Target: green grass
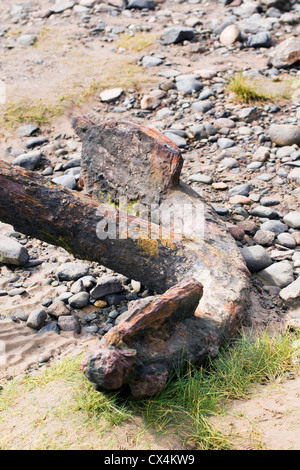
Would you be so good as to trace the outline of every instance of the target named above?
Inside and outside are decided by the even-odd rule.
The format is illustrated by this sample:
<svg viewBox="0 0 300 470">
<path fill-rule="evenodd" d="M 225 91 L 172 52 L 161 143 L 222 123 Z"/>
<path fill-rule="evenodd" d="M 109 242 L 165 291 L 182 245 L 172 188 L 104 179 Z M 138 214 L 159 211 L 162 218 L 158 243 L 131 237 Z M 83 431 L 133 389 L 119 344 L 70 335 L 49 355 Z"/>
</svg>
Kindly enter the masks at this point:
<svg viewBox="0 0 300 470">
<path fill-rule="evenodd" d="M 229 80 L 227 87 L 229 91 L 235 93 L 236 99 L 241 102 L 245 103 L 249 103 L 266 101 L 271 98 L 268 94 L 260 90 L 259 89 L 258 85 L 252 82 L 246 77 L 244 76 L 242 72 L 238 72 L 232 76 Z"/>
<path fill-rule="evenodd" d="M 80 371 L 81 357 L 63 359 L 37 376 L 31 376 L 6 382 L 0 394 L 0 423 L 6 418 L 10 422 L 9 413 L 17 409 L 19 401 L 23 411 L 26 394 L 37 390 L 39 396 L 47 396 L 47 387 L 54 383 L 68 383 L 70 396 L 59 411 L 52 407 L 50 413 L 59 415 L 60 422 L 65 422 L 78 440 L 76 426 L 80 428 L 80 440 L 85 441 L 87 435 L 103 435 L 103 429 L 107 432 L 111 429 L 123 429 L 124 423 L 135 418 L 143 419 L 146 428 L 150 428 L 163 435 L 178 435 L 183 443 L 197 449 L 234 449 L 234 445 L 213 423 L 212 417 L 224 415 L 231 400 L 236 399 L 246 400 L 250 398 L 255 386 L 270 383 L 283 377 L 288 372 L 298 373 L 299 363 L 295 358 L 295 349 L 299 348 L 299 335 L 290 332 L 272 337 L 265 334 L 256 339 L 243 335 L 221 351 L 216 359 L 209 361 L 204 367 L 196 368 L 191 365 L 187 368 L 182 367 L 177 370 L 161 394 L 148 399 L 136 399 L 116 393 L 96 392 Z M 5 442 L 1 439 L 1 424 L 0 427 L 0 448 L 9 448 L 10 435 Z M 44 419 L 36 417 L 35 426 L 45 427 Z M 60 447 L 70 447 L 70 443 L 60 436 Z M 75 428 L 68 421 L 74 414 L 77 418 Z M 48 447 L 57 448 L 58 444 L 46 442 Z M 40 442 L 36 447 L 42 447 Z"/>
<path fill-rule="evenodd" d="M 18 102 L 9 102 L 4 107 L 0 117 L 0 127 L 6 129 L 14 129 L 17 125 L 30 122 L 39 125 L 48 125 L 57 117 L 63 114 L 63 108 L 60 103 L 58 104 L 49 103 L 40 101 L 36 103 L 26 100 Z"/>
</svg>

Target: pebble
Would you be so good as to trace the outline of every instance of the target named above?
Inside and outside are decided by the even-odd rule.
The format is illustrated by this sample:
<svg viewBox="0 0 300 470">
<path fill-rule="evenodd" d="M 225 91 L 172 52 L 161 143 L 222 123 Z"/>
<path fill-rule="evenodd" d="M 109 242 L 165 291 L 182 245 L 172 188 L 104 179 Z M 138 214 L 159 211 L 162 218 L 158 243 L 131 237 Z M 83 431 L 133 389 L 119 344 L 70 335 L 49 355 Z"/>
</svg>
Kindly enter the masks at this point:
<svg viewBox="0 0 300 470">
<path fill-rule="evenodd" d="M 63 315 L 58 318 L 58 327 L 63 331 L 72 331 L 77 334 L 79 334 L 81 330 L 81 326 L 78 317 L 75 315 L 71 315 L 65 316 Z"/>
<path fill-rule="evenodd" d="M 12 265 L 23 266 L 27 265 L 29 258 L 29 254 L 27 249 L 21 244 L 16 240 L 6 236 L 0 235 L 0 257 L 1 263 Z"/>
<path fill-rule="evenodd" d="M 36 309 L 31 312 L 27 320 L 26 325 L 31 328 L 38 330 L 42 327 L 44 326 L 47 317 L 47 313 L 45 310 L 41 309 Z"/>
<path fill-rule="evenodd" d="M 282 288 L 286 287 L 294 281 L 293 270 L 292 264 L 288 261 L 284 260 L 279 262 L 274 263 L 265 269 L 264 269 L 257 274 L 263 282 L 268 285 L 273 285 Z"/>
<path fill-rule="evenodd" d="M 123 93 L 123 89 L 119 87 L 115 88 L 107 89 L 100 93 L 100 100 L 103 102 L 107 102 L 107 103 L 115 101 L 120 98 Z"/>
<path fill-rule="evenodd" d="M 89 271 L 89 267 L 87 264 L 71 262 L 67 262 L 67 263 L 62 264 L 58 269 L 56 273 L 57 277 L 58 277 L 59 281 L 76 281 L 81 278 L 88 275 Z"/>
<path fill-rule="evenodd" d="M 231 139 L 227 138 L 219 138 L 217 142 L 218 146 L 223 149 L 227 149 L 232 147 L 235 146 L 235 142 Z"/>
<path fill-rule="evenodd" d="M 74 295 L 71 297 L 70 297 L 68 302 L 71 308 L 78 309 L 80 309 L 88 305 L 90 297 L 89 293 L 85 292 L 79 292 L 79 293 Z"/>
<path fill-rule="evenodd" d="M 275 220 L 269 220 L 261 224 L 261 230 L 267 230 L 273 232 L 277 236 L 281 233 L 282 233 L 288 230 L 288 226 L 285 224 L 279 221 Z"/>
<path fill-rule="evenodd" d="M 283 217 L 283 222 L 290 227 L 296 229 L 300 228 L 300 212 L 296 211 L 294 211 L 287 214 Z"/>
<path fill-rule="evenodd" d="M 279 146 L 291 146 L 295 144 L 300 146 L 300 127 L 290 124 L 272 124 L 268 130 L 268 134 L 273 143 Z"/>
<path fill-rule="evenodd" d="M 194 38 L 194 30 L 195 29 L 186 27 L 174 26 L 175 27 L 167 28 L 165 31 L 164 37 L 162 41 L 162 43 L 167 45 L 170 44 L 176 44 L 182 42 L 186 40 L 190 40 Z"/>
<path fill-rule="evenodd" d="M 298 278 L 293 282 L 287 286 L 282 289 L 279 294 L 281 298 L 289 308 L 294 309 L 299 309 L 300 305 L 300 276 L 298 276 Z"/>
<path fill-rule="evenodd" d="M 258 230 L 255 234 L 253 238 L 254 241 L 258 244 L 264 246 L 270 246 L 272 245 L 274 241 L 276 236 L 274 232 L 273 231 L 265 230 Z"/>
<path fill-rule="evenodd" d="M 277 239 L 279 244 L 288 248 L 295 248 L 296 246 L 296 242 L 294 238 L 291 234 L 287 232 L 283 232 L 277 236 Z"/>
<path fill-rule="evenodd" d="M 246 262 L 246 264 L 250 272 L 257 272 L 262 270 L 266 268 L 272 264 L 272 260 L 270 256 L 266 250 L 262 246 L 258 245 L 253 246 L 245 247 L 240 250 Z"/>
<path fill-rule="evenodd" d="M 34 171 L 37 167 L 38 168 L 41 162 L 42 154 L 40 150 L 37 151 L 29 152 L 21 155 L 14 159 L 12 163 L 14 165 L 16 165 L 28 170 Z"/>
</svg>

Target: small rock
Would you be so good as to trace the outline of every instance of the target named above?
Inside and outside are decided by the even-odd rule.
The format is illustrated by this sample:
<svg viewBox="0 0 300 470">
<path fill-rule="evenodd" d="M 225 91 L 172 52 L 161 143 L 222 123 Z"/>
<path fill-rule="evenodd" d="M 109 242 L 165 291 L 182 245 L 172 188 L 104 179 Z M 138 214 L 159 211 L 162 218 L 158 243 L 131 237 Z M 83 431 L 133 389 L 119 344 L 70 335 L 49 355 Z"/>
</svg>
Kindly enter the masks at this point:
<svg viewBox="0 0 300 470">
<path fill-rule="evenodd" d="M 168 45 L 169 44 L 176 44 L 182 42 L 186 40 L 190 40 L 194 38 L 194 29 L 185 27 L 184 27 L 177 26 L 166 29 L 164 38 L 163 43 Z"/>
<path fill-rule="evenodd" d="M 164 62 L 163 61 L 161 58 L 153 56 L 144 56 L 142 60 L 142 62 L 143 66 L 147 69 L 153 67 L 155 67 L 160 65 Z"/>
<path fill-rule="evenodd" d="M 76 189 L 77 185 L 77 182 L 75 177 L 71 174 L 66 174 L 52 179 L 52 183 L 53 181 L 55 184 L 59 184 L 73 190 Z"/>
<path fill-rule="evenodd" d="M 270 256 L 266 250 L 262 246 L 258 245 L 253 246 L 241 248 L 241 252 L 246 262 L 246 264 L 250 272 L 257 272 L 262 270 L 266 268 L 272 264 L 272 260 Z"/>
<path fill-rule="evenodd" d="M 284 260 L 279 262 L 274 263 L 265 269 L 264 269 L 257 274 L 261 280 L 268 285 L 274 285 L 280 288 L 284 288 L 290 284 L 294 281 L 292 264 L 288 261 Z"/>
<path fill-rule="evenodd" d="M 29 260 L 29 254 L 26 248 L 21 244 L 14 239 L 0 235 L 0 262 L 6 264 L 19 265 L 23 266 L 27 264 Z"/>
<path fill-rule="evenodd" d="M 285 224 L 279 221 L 275 220 L 268 220 L 261 225 L 261 230 L 268 230 L 273 232 L 277 236 L 281 233 L 282 233 L 288 230 L 288 226 Z"/>
<path fill-rule="evenodd" d="M 22 34 L 18 39 L 18 43 L 21 45 L 27 46 L 31 46 L 34 45 L 37 40 L 37 36 L 33 34 Z"/>
<path fill-rule="evenodd" d="M 248 37 L 247 43 L 247 47 L 255 47 L 253 48 L 263 47 L 268 48 L 272 46 L 272 38 L 270 32 L 260 32 L 252 36 Z"/>
<path fill-rule="evenodd" d="M 62 281 L 77 281 L 78 279 L 88 275 L 89 271 L 89 267 L 85 264 L 81 263 L 68 262 L 63 264 L 58 268 L 58 269 L 56 274 L 59 280 Z"/>
<path fill-rule="evenodd" d="M 235 142 L 231 139 L 227 138 L 219 138 L 217 142 L 218 146 L 223 149 L 227 149 L 232 147 L 235 146 Z"/>
<path fill-rule="evenodd" d="M 91 291 L 90 293 L 91 297 L 97 300 L 102 298 L 108 295 L 121 292 L 123 288 L 121 281 L 117 278 L 113 276 L 108 276 L 100 279 L 97 284 Z"/>
<path fill-rule="evenodd" d="M 72 296 L 69 300 L 69 304 L 71 308 L 78 309 L 85 307 L 87 305 L 88 305 L 90 297 L 89 293 L 85 292 L 79 292 L 79 293 Z"/>
<path fill-rule="evenodd" d="M 55 321 L 48 323 L 41 328 L 38 333 L 40 335 L 42 335 L 49 332 L 53 332 L 57 334 L 60 334 L 60 329 Z"/>
<path fill-rule="evenodd" d="M 38 330 L 42 327 L 44 326 L 47 317 L 47 313 L 46 311 L 41 309 L 37 309 L 30 313 L 26 323 L 28 327 Z"/>
<path fill-rule="evenodd" d="M 103 91 L 100 95 L 100 100 L 103 102 L 111 102 L 116 100 L 120 98 L 123 93 L 123 89 L 121 88 L 111 88 L 113 89 L 108 89 Z"/>
<path fill-rule="evenodd" d="M 78 317 L 74 315 L 69 315 L 67 316 L 60 316 L 58 319 L 58 324 L 59 328 L 63 331 L 72 331 L 77 334 L 79 334 L 81 330 L 81 326 Z"/>
<path fill-rule="evenodd" d="M 272 124 L 269 129 L 268 134 L 273 143 L 279 146 L 291 146 L 295 144 L 300 146 L 300 127 L 290 124 Z"/>
<path fill-rule="evenodd" d="M 281 290 L 279 294 L 282 299 L 290 309 L 298 309 L 300 306 L 300 275 L 296 280 Z"/>
<path fill-rule="evenodd" d="M 288 248 L 290 248 L 292 249 L 296 247 L 296 242 L 293 236 L 288 232 L 284 232 L 280 234 L 279 234 L 277 238 L 279 244 Z"/>
<path fill-rule="evenodd" d="M 241 32 L 238 26 L 234 24 L 230 24 L 232 25 L 228 25 L 221 33 L 219 39 L 222 45 L 226 46 L 233 45 L 240 38 Z"/>
<path fill-rule="evenodd" d="M 48 309 L 47 308 L 47 313 L 51 316 L 55 318 L 62 316 L 70 315 L 70 311 L 69 310 L 66 306 L 65 302 L 61 300 L 55 299 Z"/>
<path fill-rule="evenodd" d="M 267 230 L 258 230 L 255 235 L 253 239 L 258 245 L 267 246 L 271 246 L 273 243 L 275 239 L 275 235 L 276 236 L 274 232 Z"/>
<path fill-rule="evenodd" d="M 300 212 L 296 211 L 292 211 L 294 212 L 290 212 L 283 217 L 283 222 L 290 227 L 296 229 L 300 228 Z"/>
<path fill-rule="evenodd" d="M 19 156 L 13 160 L 12 164 L 15 165 L 19 166 L 27 170 L 31 170 L 32 171 L 36 169 L 39 165 L 41 161 L 42 155 L 41 151 L 37 150 L 39 151 L 30 152 L 26 154 L 23 154 Z"/>
</svg>

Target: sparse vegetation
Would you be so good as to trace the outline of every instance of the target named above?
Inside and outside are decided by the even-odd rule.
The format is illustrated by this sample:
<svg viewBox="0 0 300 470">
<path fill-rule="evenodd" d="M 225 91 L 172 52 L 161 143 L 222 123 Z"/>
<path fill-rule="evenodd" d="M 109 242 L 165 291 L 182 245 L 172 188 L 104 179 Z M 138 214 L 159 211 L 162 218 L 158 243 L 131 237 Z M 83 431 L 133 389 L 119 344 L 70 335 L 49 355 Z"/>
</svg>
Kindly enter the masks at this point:
<svg viewBox="0 0 300 470">
<path fill-rule="evenodd" d="M 59 104 L 47 103 L 46 100 L 35 103 L 28 100 L 23 100 L 19 102 L 10 102 L 5 105 L 0 116 L 0 122 L 1 128 L 9 129 L 13 128 L 17 125 L 24 123 L 31 122 L 41 125 L 49 125 L 53 119 L 59 116 L 63 113 L 63 107 Z"/>
<path fill-rule="evenodd" d="M 117 46 L 126 50 L 137 52 L 140 52 L 150 46 L 153 45 L 156 39 L 156 36 L 152 34 L 143 32 L 145 33 L 140 33 L 136 34 L 133 36 L 126 34 L 122 34 L 119 39 L 117 43 Z"/>
<path fill-rule="evenodd" d="M 244 103 L 249 103 L 262 101 L 266 101 L 271 98 L 265 93 L 259 90 L 258 86 L 254 83 L 249 80 L 246 76 L 244 76 L 242 72 L 238 72 L 231 77 L 228 84 L 228 90 L 236 94 L 236 99 Z"/>
<path fill-rule="evenodd" d="M 23 412 L 23 400 L 25 396 L 31 397 L 32 404 L 49 387 L 57 386 L 64 387 L 63 393 L 64 399 L 51 405 L 46 413 L 41 401 L 35 408 L 35 412 L 25 417 L 27 432 L 38 431 L 38 438 L 30 440 L 32 448 L 47 448 L 51 449 L 66 448 L 99 448 L 100 435 L 102 448 L 115 444 L 111 433 L 132 420 L 144 418 L 144 427 L 136 428 L 137 433 L 145 432 L 146 427 L 150 427 L 161 434 L 176 433 L 186 445 L 199 449 L 234 449 L 234 444 L 213 425 L 211 417 L 224 413 L 231 399 L 249 399 L 256 384 L 266 384 L 283 377 L 286 372 L 297 372 L 299 367 L 296 363 L 294 346 L 297 335 L 289 333 L 280 336 L 270 337 L 266 334 L 255 339 L 243 335 L 222 351 L 216 359 L 208 363 L 205 368 L 198 369 L 191 366 L 187 369 L 177 370 L 161 394 L 150 399 L 138 400 L 121 394 L 96 392 L 82 374 L 79 367 L 81 356 L 64 359 L 35 376 L 30 375 L 22 379 L 15 379 L 6 383 L 0 393 L 0 448 L 9 449 L 17 444 L 23 447 L 27 437 L 20 432 L 10 429 L 14 414 Z M 55 420 L 55 430 L 59 433 L 59 442 L 44 437 L 51 420 Z M 70 429 L 67 422 L 72 422 L 72 437 L 61 427 Z"/>
</svg>

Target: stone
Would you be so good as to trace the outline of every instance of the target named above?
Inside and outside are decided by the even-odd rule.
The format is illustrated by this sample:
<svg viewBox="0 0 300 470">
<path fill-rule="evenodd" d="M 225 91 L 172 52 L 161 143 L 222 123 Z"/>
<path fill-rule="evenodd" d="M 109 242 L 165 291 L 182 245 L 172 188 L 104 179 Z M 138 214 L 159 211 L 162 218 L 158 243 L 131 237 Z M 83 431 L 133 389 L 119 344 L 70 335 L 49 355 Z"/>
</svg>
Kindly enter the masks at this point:
<svg viewBox="0 0 300 470">
<path fill-rule="evenodd" d="M 40 136 L 41 137 L 34 137 L 30 139 L 27 140 L 25 145 L 27 149 L 32 149 L 35 147 L 40 146 L 50 141 L 47 139 L 49 138 Z"/>
<path fill-rule="evenodd" d="M 275 235 L 276 236 L 274 232 L 267 230 L 258 230 L 255 234 L 253 239 L 258 245 L 267 246 L 271 246 L 273 243 L 275 239 Z"/>
<path fill-rule="evenodd" d="M 210 135 L 214 135 L 217 133 L 217 129 L 215 127 L 208 123 L 204 123 L 200 124 L 196 124 L 189 127 L 189 131 L 193 136 L 195 139 L 200 140 L 209 137 Z"/>
<path fill-rule="evenodd" d="M 290 7 L 290 1 L 288 0 L 259 0 L 259 2 L 263 7 L 268 8 L 274 7 L 279 9 L 282 10 L 289 9 Z"/>
<path fill-rule="evenodd" d="M 295 168 L 288 174 L 288 178 L 289 182 L 294 183 L 297 185 L 300 185 L 300 168 Z"/>
<path fill-rule="evenodd" d="M 290 124 L 272 124 L 268 130 L 268 134 L 270 138 L 273 143 L 279 146 L 291 146 L 295 144 L 300 146 L 300 127 Z"/>
<path fill-rule="evenodd" d="M 64 316 L 68 315 L 70 314 L 70 310 L 67 307 L 64 301 L 59 299 L 55 299 L 49 307 L 48 306 L 47 312 L 49 315 L 55 318 L 58 318 L 63 315 Z"/>
<path fill-rule="evenodd" d="M 228 195 L 231 196 L 238 195 L 249 196 L 250 191 L 252 190 L 252 186 L 250 184 L 246 183 L 236 186 L 235 186 L 229 190 Z"/>
<path fill-rule="evenodd" d="M 279 234 L 277 238 L 279 244 L 288 248 L 290 248 L 292 249 L 296 247 L 296 242 L 294 238 L 291 233 L 285 232 L 280 234 Z"/>
<path fill-rule="evenodd" d="M 32 311 L 29 316 L 26 323 L 28 327 L 38 330 L 42 327 L 44 326 L 47 317 L 47 313 L 45 310 L 41 309 L 37 309 L 33 311 Z"/>
<path fill-rule="evenodd" d="M 300 307 L 300 276 L 298 276 L 298 278 L 287 286 L 281 290 L 279 294 L 281 298 L 289 308 L 294 309 L 299 309 Z"/>
<path fill-rule="evenodd" d="M 276 286 L 280 288 L 284 288 L 290 284 L 294 281 L 292 264 L 288 261 L 284 260 L 279 262 L 274 263 L 268 267 L 257 273 L 259 277 L 265 284 Z"/>
<path fill-rule="evenodd" d="M 85 292 L 79 292 L 71 297 L 68 302 L 71 308 L 78 309 L 82 308 L 88 305 L 90 297 L 89 293 Z"/>
<path fill-rule="evenodd" d="M 241 241 L 244 239 L 245 235 L 245 233 L 242 229 L 235 225 L 229 225 L 228 228 L 228 230 L 235 240 Z"/>
<path fill-rule="evenodd" d="M 262 246 L 258 245 L 253 246 L 245 247 L 240 250 L 246 262 L 246 264 L 250 272 L 257 272 L 262 270 L 266 268 L 272 264 L 272 260 L 270 256 L 266 250 Z"/>
<path fill-rule="evenodd" d="M 182 93 L 191 94 L 194 92 L 201 90 L 203 87 L 202 83 L 197 79 L 191 76 L 186 76 L 188 77 L 183 77 L 177 80 L 176 81 L 176 89 Z"/>
<path fill-rule="evenodd" d="M 50 12 L 52 13 L 56 13 L 56 14 L 64 12 L 65 10 L 73 8 L 75 4 L 75 1 L 69 0 L 57 0 L 50 8 Z"/>
<path fill-rule="evenodd" d="M 100 93 L 100 100 L 103 102 L 112 102 L 120 98 L 123 93 L 123 89 L 119 87 L 115 88 L 107 89 Z"/>
<path fill-rule="evenodd" d="M 236 111 L 236 114 L 241 120 L 246 122 L 249 123 L 258 118 L 258 111 L 256 106 L 252 106 L 254 107 L 246 107 Z"/>
<path fill-rule="evenodd" d="M 78 317 L 75 315 L 69 315 L 67 316 L 60 316 L 58 319 L 58 324 L 59 328 L 63 331 L 72 331 L 77 334 L 79 334 L 81 330 L 81 326 Z"/>
<path fill-rule="evenodd" d="M 217 142 L 218 146 L 223 149 L 227 149 L 232 147 L 235 146 L 235 142 L 231 139 L 227 138 L 219 138 Z"/>
<path fill-rule="evenodd" d="M 24 246 L 14 239 L 0 235 L 0 262 L 4 264 L 8 264 L 20 266 L 23 266 L 27 264 L 29 260 L 29 254 L 27 250 Z"/>
<path fill-rule="evenodd" d="M 166 29 L 164 38 L 162 42 L 167 45 L 170 44 L 176 44 L 184 41 L 193 39 L 195 34 L 193 28 L 175 26 Z"/>
<path fill-rule="evenodd" d="M 222 45 L 227 46 L 233 45 L 233 44 L 239 40 L 241 33 L 241 32 L 238 26 L 234 24 L 230 24 L 232 25 L 228 25 L 221 33 L 219 39 Z"/>
<path fill-rule="evenodd" d="M 250 210 L 249 212 L 253 217 L 257 217 L 273 219 L 278 219 L 278 212 L 268 207 L 264 206 L 256 206 L 256 207 Z"/>
<path fill-rule="evenodd" d="M 268 220 L 261 225 L 261 230 L 265 230 L 272 231 L 277 236 L 281 233 L 282 233 L 288 230 L 288 226 L 285 224 L 279 221 L 275 220 Z"/>
<path fill-rule="evenodd" d="M 269 32 L 260 32 L 252 36 L 248 37 L 247 44 L 246 42 L 247 47 L 252 47 L 256 48 L 261 47 L 268 48 L 272 46 L 272 40 L 271 33 Z"/>
<path fill-rule="evenodd" d="M 251 199 L 245 196 L 241 195 L 234 195 L 229 198 L 229 203 L 232 204 L 250 204 L 252 203 Z"/>
<path fill-rule="evenodd" d="M 58 269 L 56 273 L 57 276 L 60 281 L 77 281 L 78 279 L 88 275 L 89 271 L 89 266 L 83 263 L 69 262 L 62 264 Z"/>
<path fill-rule="evenodd" d="M 126 8 L 129 9 L 143 9 L 154 10 L 155 8 L 155 2 L 152 0 L 129 0 L 128 4 Z"/>
<path fill-rule="evenodd" d="M 66 174 L 52 179 L 52 182 L 56 184 L 59 184 L 73 190 L 76 189 L 77 185 L 77 182 L 75 177 L 71 174 Z"/>
<path fill-rule="evenodd" d="M 37 36 L 33 34 L 22 34 L 18 39 L 18 44 L 25 46 L 30 46 L 34 45 L 37 40 Z"/>
<path fill-rule="evenodd" d="M 187 144 L 186 139 L 175 133 L 170 131 L 165 131 L 164 134 L 167 137 L 179 148 L 183 148 L 186 147 Z"/>
<path fill-rule="evenodd" d="M 300 39 L 294 36 L 292 36 L 284 40 L 277 46 L 274 49 L 269 55 L 269 62 L 273 67 L 280 68 L 285 68 L 290 66 L 294 64 L 300 60 Z"/>
<path fill-rule="evenodd" d="M 298 211 L 293 211 L 291 212 L 290 212 L 283 217 L 283 222 L 290 227 L 294 228 L 295 229 L 299 229 L 300 227 L 300 212 Z"/>
<path fill-rule="evenodd" d="M 266 147 L 260 147 L 254 152 L 253 157 L 253 161 L 264 162 L 269 158 L 270 154 L 270 149 Z"/>
<path fill-rule="evenodd" d="M 24 137 L 30 137 L 36 132 L 40 129 L 39 128 L 37 125 L 31 124 L 27 124 L 27 125 L 19 127 L 17 130 L 18 134 L 19 134 Z"/>
<path fill-rule="evenodd" d="M 122 283 L 121 282 L 117 277 L 111 276 L 105 276 L 98 281 L 96 286 L 91 290 L 90 294 L 92 298 L 97 300 L 102 298 L 108 295 L 116 293 L 120 293 L 123 289 Z"/>
<path fill-rule="evenodd" d="M 153 96 L 149 95 L 144 95 L 140 103 L 142 111 L 143 110 L 153 110 L 157 108 L 160 105 L 161 101 L 161 100 Z"/>
<path fill-rule="evenodd" d="M 41 151 L 37 151 L 29 152 L 21 155 L 14 159 L 12 163 L 13 165 L 17 165 L 27 170 L 31 170 L 32 171 L 36 169 L 40 164 L 42 156 L 42 155 Z"/>
<path fill-rule="evenodd" d="M 135 292 L 139 293 L 141 289 L 141 283 L 139 281 L 131 280 L 131 284 L 133 289 L 134 289 Z"/>
<path fill-rule="evenodd" d="M 205 113 L 211 109 L 213 108 L 214 104 L 211 100 L 207 99 L 208 100 L 201 100 L 193 102 L 191 106 L 194 111 L 200 113 Z"/>
<path fill-rule="evenodd" d="M 200 173 L 196 173 L 198 174 L 191 175 L 188 179 L 189 181 L 194 182 L 202 183 L 206 184 L 210 184 L 213 182 L 213 178 L 209 175 L 202 174 Z"/>
<path fill-rule="evenodd" d="M 147 69 L 153 67 L 155 67 L 160 65 L 164 62 L 163 61 L 161 58 L 153 56 L 144 56 L 142 60 L 142 62 L 143 66 Z"/>
<path fill-rule="evenodd" d="M 60 329 L 55 321 L 52 321 L 52 322 L 45 324 L 38 332 L 39 335 L 42 335 L 46 333 L 53 332 L 57 334 L 60 334 Z"/>
</svg>

